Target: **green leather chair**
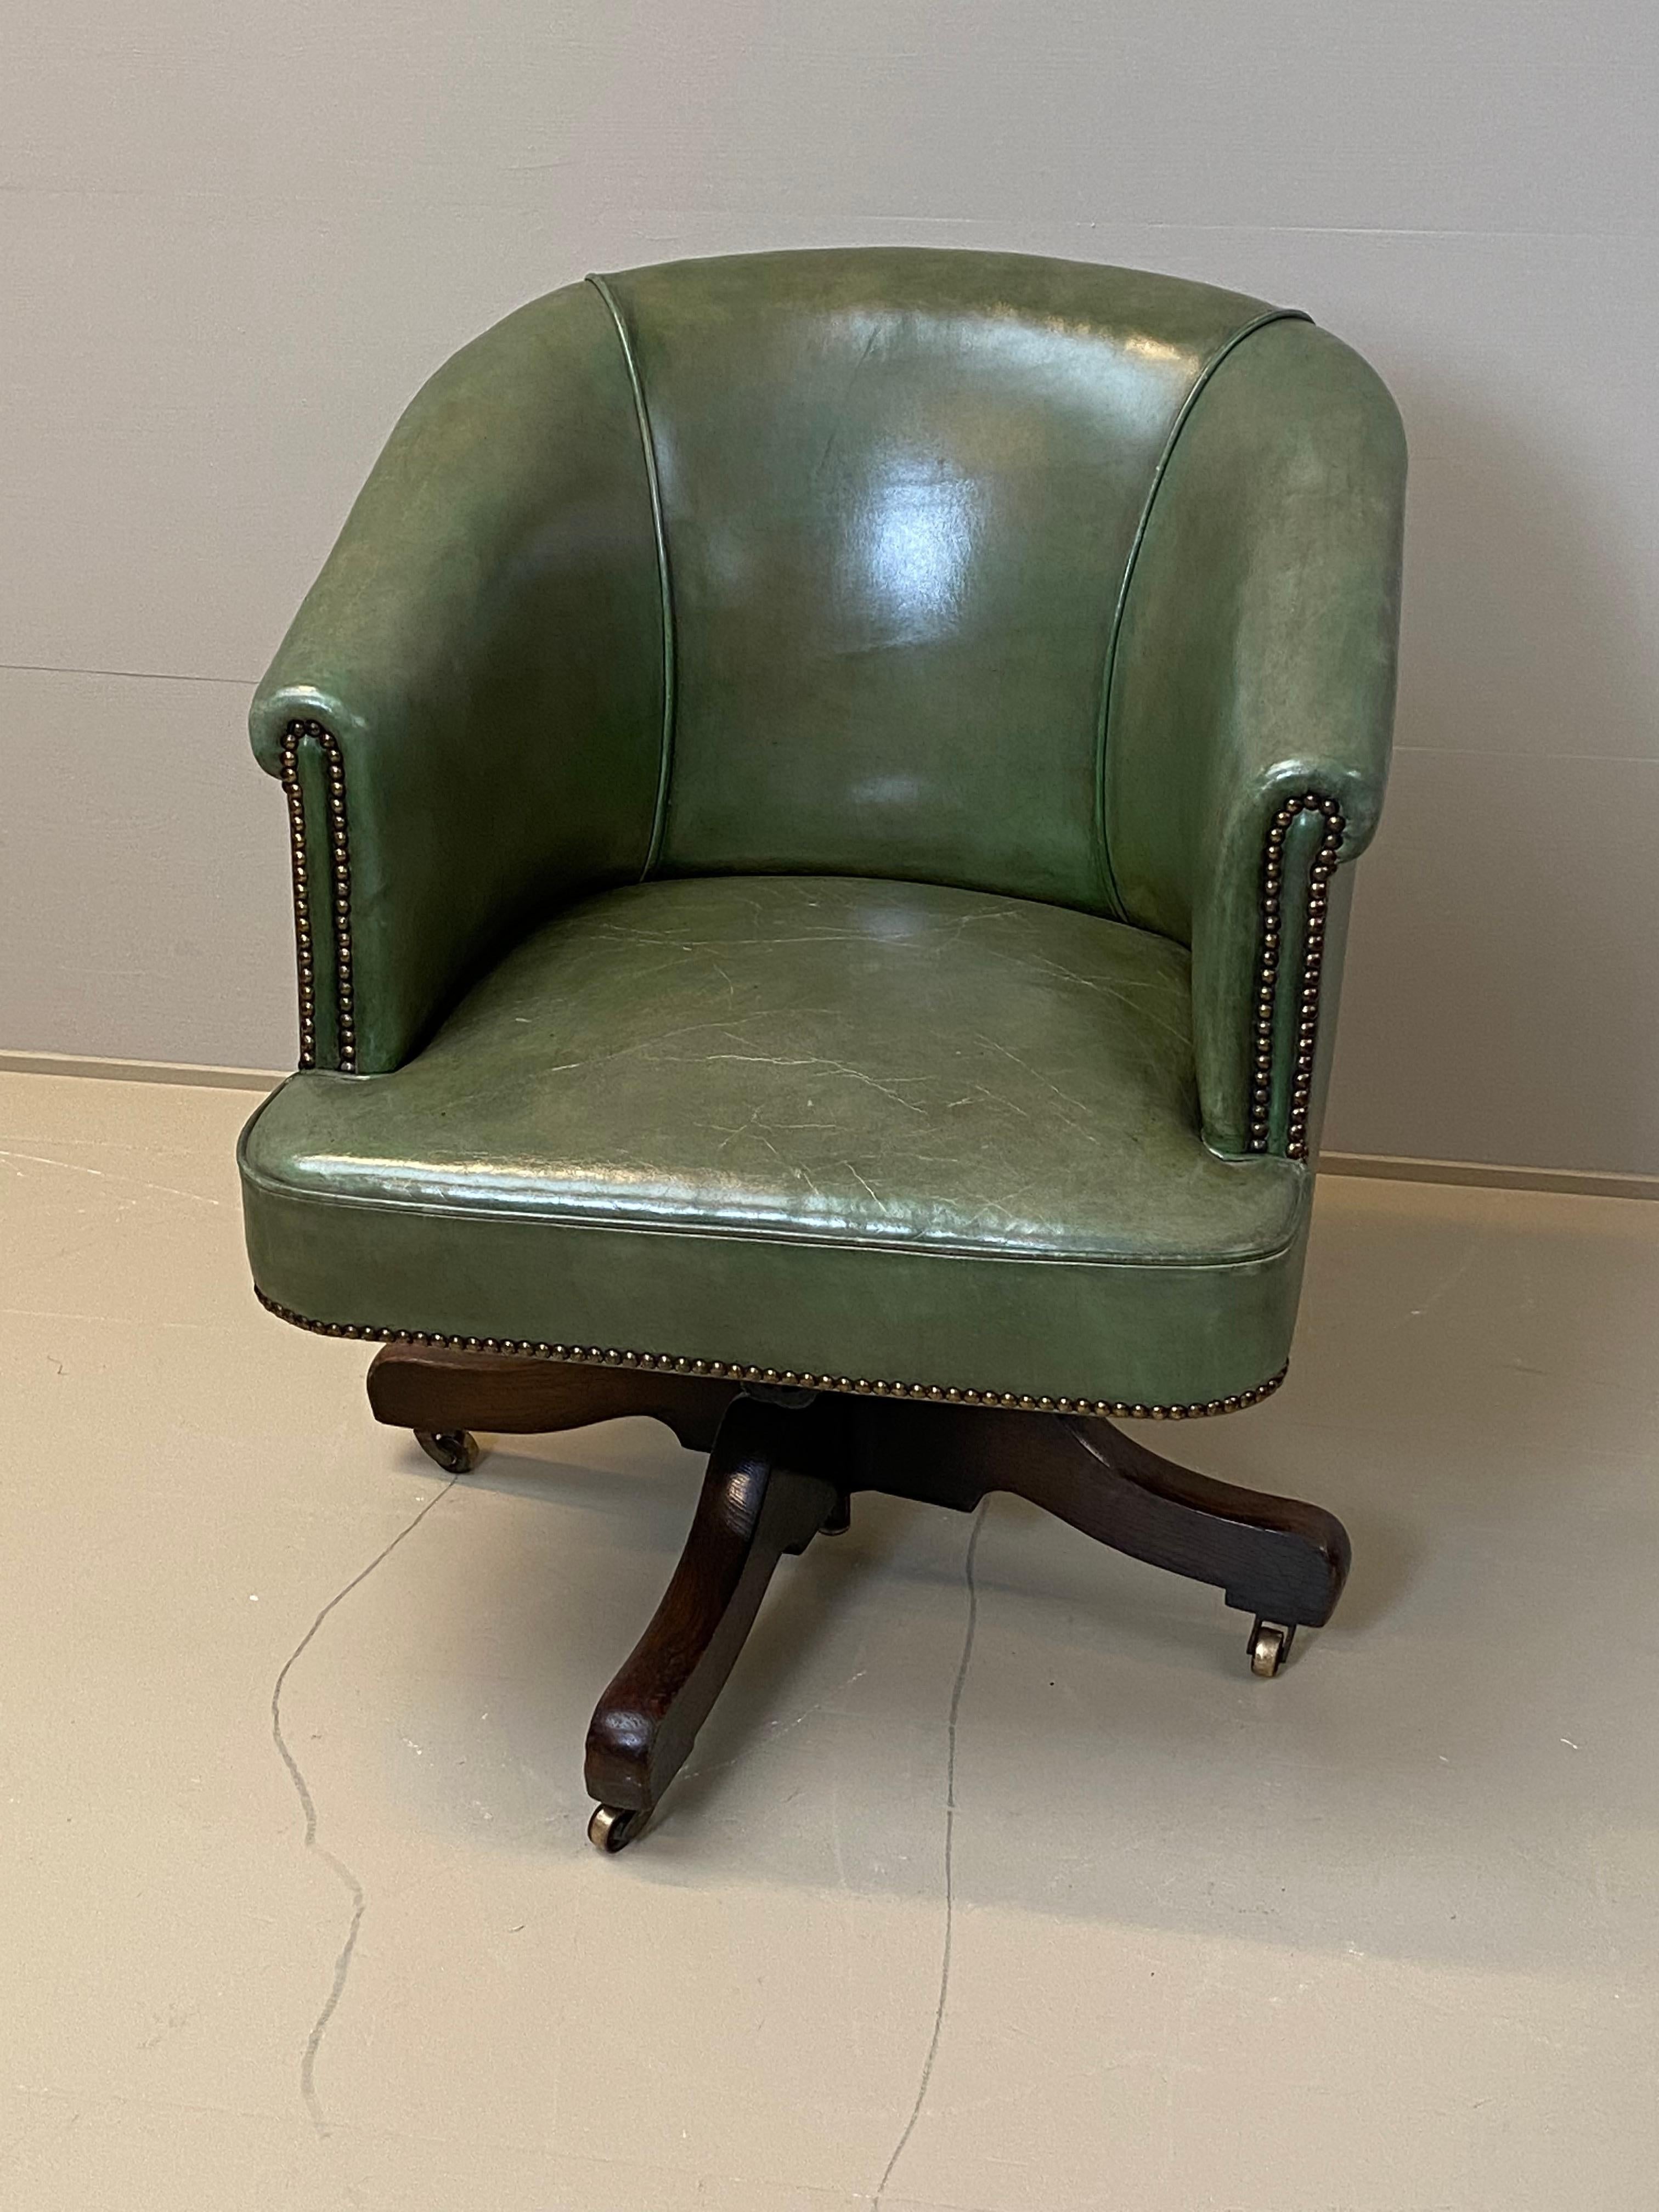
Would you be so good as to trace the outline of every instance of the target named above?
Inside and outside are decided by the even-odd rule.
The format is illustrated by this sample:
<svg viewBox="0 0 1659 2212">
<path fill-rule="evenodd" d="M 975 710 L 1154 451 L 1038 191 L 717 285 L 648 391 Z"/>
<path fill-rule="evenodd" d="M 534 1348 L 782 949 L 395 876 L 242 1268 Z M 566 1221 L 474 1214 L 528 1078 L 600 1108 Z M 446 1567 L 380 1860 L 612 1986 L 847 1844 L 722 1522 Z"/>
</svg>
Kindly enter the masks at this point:
<svg viewBox="0 0 1659 2212">
<path fill-rule="evenodd" d="M 713 1455 L 688 1549 L 657 1618 L 599 1705 L 587 1752 L 596 1841 L 617 1849 L 650 1814 L 731 1666 L 779 1555 L 846 1522 L 849 1494 L 871 1487 L 958 1507 L 1014 1489 L 1119 1547 L 1215 1583 L 1252 1616 L 1250 1663 L 1263 1674 L 1336 1602 L 1348 1544 L 1331 1516 L 1186 1474 L 1118 1431 L 1115 1417 L 1176 1420 L 1251 1406 L 1283 1379 L 1297 1304 L 1350 878 L 1379 817 L 1394 697 L 1405 447 L 1395 408 L 1366 364 L 1298 313 L 1142 271 L 999 254 L 863 248 L 675 263 L 570 285 L 516 312 L 441 368 L 399 422 L 253 702 L 254 749 L 288 796 L 298 946 L 301 1068 L 253 1117 L 240 1148 L 248 1245 L 259 1297 L 300 1327 L 380 1342 L 370 1401 L 453 1470 L 477 1456 L 470 1429 L 532 1431 L 646 1411 Z"/>
</svg>

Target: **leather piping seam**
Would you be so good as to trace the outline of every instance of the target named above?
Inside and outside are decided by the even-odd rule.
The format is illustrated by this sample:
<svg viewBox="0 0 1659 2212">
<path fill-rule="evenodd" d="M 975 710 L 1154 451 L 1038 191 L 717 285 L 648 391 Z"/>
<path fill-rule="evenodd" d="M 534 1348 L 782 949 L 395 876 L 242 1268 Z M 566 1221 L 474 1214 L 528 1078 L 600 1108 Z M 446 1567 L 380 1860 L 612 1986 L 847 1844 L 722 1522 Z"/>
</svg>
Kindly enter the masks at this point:
<svg viewBox="0 0 1659 2212">
<path fill-rule="evenodd" d="M 1308 1127 L 1316 1052 L 1328 890 L 1345 832 L 1346 820 L 1337 802 L 1312 791 L 1285 801 L 1273 816 L 1264 844 L 1261 892 L 1261 945 L 1256 982 L 1253 1062 L 1247 1151 L 1266 1154 L 1270 1146 L 1275 1026 L 1279 990 L 1290 981 L 1279 957 L 1282 944 L 1283 853 L 1286 835 L 1304 811 L 1322 814 L 1326 830 L 1310 872 L 1301 972 L 1293 982 L 1297 993 L 1295 1046 L 1291 1066 L 1285 1152 L 1291 1159 L 1305 1160 L 1308 1152 Z"/>
<path fill-rule="evenodd" d="M 646 471 L 656 550 L 661 616 L 663 700 L 659 779 L 649 848 L 640 880 L 647 880 L 656 870 L 665 832 L 677 714 L 677 638 L 659 472 L 648 405 L 631 342 L 621 310 L 605 277 L 591 273 L 586 280 L 603 300 L 617 333 L 632 392 Z"/>
<path fill-rule="evenodd" d="M 1095 781 L 1096 830 L 1101 865 L 1112 910 L 1121 918 L 1126 911 L 1112 866 L 1106 817 L 1106 763 L 1111 696 L 1120 642 L 1138 559 L 1177 441 L 1198 401 L 1221 366 L 1238 347 L 1261 329 L 1285 320 L 1312 321 L 1305 310 L 1272 307 L 1231 334 L 1204 363 L 1182 400 L 1157 462 L 1130 547 L 1109 632 L 1097 722 Z"/>
<path fill-rule="evenodd" d="M 341 1073 L 356 1073 L 356 1051 L 350 911 L 349 849 L 344 762 L 337 736 L 316 719 L 295 719 L 287 723 L 280 753 L 280 776 L 289 810 L 300 1021 L 299 1069 L 310 1070 L 316 1067 L 315 945 L 309 882 L 307 829 L 299 772 L 299 746 L 305 738 L 315 741 L 321 750 L 326 789 L 327 828 L 332 902 L 332 940 L 335 966 L 337 1063 Z"/>
<path fill-rule="evenodd" d="M 858 1378 L 602 1346 L 574 1346 L 541 1341 L 456 1335 L 318 1321 L 283 1307 L 254 1285 L 256 1297 L 265 1310 L 293 1326 L 325 1336 L 497 1356 L 522 1357 L 567 1364 L 626 1368 L 714 1379 L 827 1390 L 838 1393 L 1034 1412 L 1170 1420 L 1213 1417 L 1257 1404 L 1276 1391 L 1285 1379 L 1287 1366 L 1249 1390 L 1208 1401 L 1182 1403 L 1133 1402 L 969 1389 L 924 1383 Z"/>
</svg>

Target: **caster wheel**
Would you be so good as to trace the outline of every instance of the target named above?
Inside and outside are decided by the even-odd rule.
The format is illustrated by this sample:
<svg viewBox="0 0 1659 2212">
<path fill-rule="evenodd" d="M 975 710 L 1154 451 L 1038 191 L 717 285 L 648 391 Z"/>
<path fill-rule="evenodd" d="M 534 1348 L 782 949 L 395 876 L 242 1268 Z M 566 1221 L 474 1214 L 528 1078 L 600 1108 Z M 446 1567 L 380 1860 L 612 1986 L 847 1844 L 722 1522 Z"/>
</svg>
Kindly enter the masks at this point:
<svg viewBox="0 0 1659 2212">
<path fill-rule="evenodd" d="M 601 1853 L 612 1854 L 621 1850 L 639 1835 L 648 1816 L 643 1812 L 599 1804 L 596 1807 L 587 1829 L 589 1840 Z"/>
<path fill-rule="evenodd" d="M 1295 1626 L 1273 1623 L 1258 1617 L 1249 1638 L 1248 1650 L 1252 1674 L 1260 1678 L 1268 1679 L 1277 1674 L 1288 1656 L 1295 1634 Z"/>
<path fill-rule="evenodd" d="M 483 1455 L 475 1436 L 465 1430 L 437 1432 L 415 1431 L 416 1439 L 422 1450 L 436 1465 L 451 1475 L 466 1474 L 475 1469 Z"/>
</svg>

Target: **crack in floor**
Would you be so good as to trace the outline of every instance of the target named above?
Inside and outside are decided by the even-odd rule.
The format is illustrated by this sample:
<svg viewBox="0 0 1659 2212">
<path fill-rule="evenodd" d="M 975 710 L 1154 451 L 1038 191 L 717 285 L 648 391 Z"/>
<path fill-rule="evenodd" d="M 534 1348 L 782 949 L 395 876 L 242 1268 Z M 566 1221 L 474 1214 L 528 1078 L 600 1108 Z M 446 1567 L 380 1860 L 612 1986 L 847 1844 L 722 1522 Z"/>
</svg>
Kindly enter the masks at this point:
<svg viewBox="0 0 1659 2212">
<path fill-rule="evenodd" d="M 272 1691 L 270 1707 L 272 1740 L 293 1783 L 305 1817 L 304 1848 L 318 1856 L 336 1875 L 352 1899 L 352 1914 L 346 1937 L 337 1959 L 329 1994 L 312 2028 L 300 2063 L 301 2095 L 319 2137 L 329 2134 L 328 2122 L 315 2087 L 316 2062 L 324 2035 L 343 1996 L 367 1904 L 366 1895 L 357 1875 L 340 1859 L 317 1843 L 318 1812 L 308 1784 L 283 1734 L 281 1713 L 282 1696 L 289 1674 L 333 1611 L 403 1542 L 453 1486 L 459 1477 L 452 1475 L 386 1545 L 322 1607 L 280 1670 Z"/>
<path fill-rule="evenodd" d="M 968 1617 L 962 1652 L 952 1690 L 947 1726 L 947 1778 L 944 1858 L 945 1927 L 937 2004 L 932 2034 L 911 2111 L 872 2200 L 872 2212 L 878 2212 L 895 2171 L 920 2119 L 938 2055 L 949 1989 L 954 1921 L 953 1871 L 957 1723 L 976 1632 L 978 1599 L 975 1567 L 977 1549 L 984 1525 L 986 1500 L 980 1500 L 964 1558 L 964 1578 L 968 1598 Z"/>
</svg>

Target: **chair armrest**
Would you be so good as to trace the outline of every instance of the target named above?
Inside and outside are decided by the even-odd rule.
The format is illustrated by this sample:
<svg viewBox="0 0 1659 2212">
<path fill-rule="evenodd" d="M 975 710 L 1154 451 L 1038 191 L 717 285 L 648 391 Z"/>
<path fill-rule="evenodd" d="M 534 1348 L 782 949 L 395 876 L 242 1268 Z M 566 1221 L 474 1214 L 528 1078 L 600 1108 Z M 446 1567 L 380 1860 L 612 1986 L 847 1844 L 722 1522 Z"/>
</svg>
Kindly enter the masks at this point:
<svg viewBox="0 0 1659 2212">
<path fill-rule="evenodd" d="M 1122 913 L 1190 945 L 1197 1079 L 1205 1136 L 1217 1151 L 1310 1156 L 1315 1147 L 1332 1041 L 1350 864 L 1374 835 L 1383 797 L 1393 721 L 1406 453 L 1399 414 L 1380 379 L 1348 348 L 1309 323 L 1285 320 L 1257 329 L 1225 356 L 1188 410 L 1155 491 L 1127 588 L 1109 691 L 1103 799 L 1108 854 Z"/>
<path fill-rule="evenodd" d="M 604 297 L 580 283 L 531 304 L 465 348 L 432 378 L 398 422 L 254 698 L 249 722 L 257 757 L 286 787 L 295 856 L 303 1065 L 384 1073 L 406 1060 L 504 942 L 574 896 L 644 872 L 657 835 L 664 739 L 665 625 L 654 498 L 627 359 Z"/>
</svg>

